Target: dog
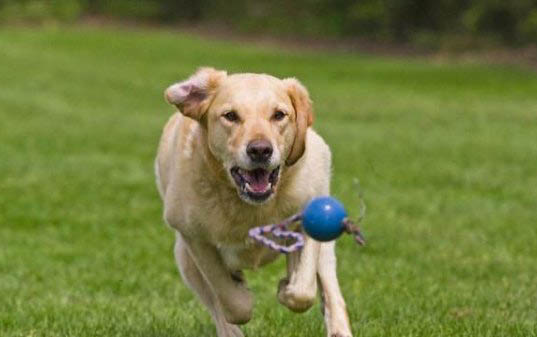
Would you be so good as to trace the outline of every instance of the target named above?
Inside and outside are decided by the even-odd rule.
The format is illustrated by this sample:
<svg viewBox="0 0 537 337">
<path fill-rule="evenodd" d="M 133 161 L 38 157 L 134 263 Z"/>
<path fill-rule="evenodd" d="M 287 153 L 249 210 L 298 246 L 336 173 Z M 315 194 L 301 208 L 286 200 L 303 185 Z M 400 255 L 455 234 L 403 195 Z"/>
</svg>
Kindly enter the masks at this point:
<svg viewBox="0 0 537 337">
<path fill-rule="evenodd" d="M 275 260 L 279 254 L 249 239 L 248 232 L 252 227 L 272 223 L 277 223 L 301 210 L 310 199 L 330 193 L 331 152 L 324 140 L 310 127 L 313 122 L 312 102 L 305 87 L 295 78 L 279 79 L 270 75 L 246 73 L 228 75 L 225 71 L 208 68 L 201 68 L 189 78 L 170 86 L 165 92 L 165 100 L 179 109 L 164 126 L 155 164 L 157 186 L 164 205 L 164 221 L 176 232 L 175 257 L 182 278 L 210 312 L 219 337 L 236 337 L 243 336 L 239 326 L 248 322 L 252 317 L 253 297 L 246 285 L 242 270 L 258 268 Z M 328 337 L 348 337 L 352 335 L 345 303 L 338 284 L 334 242 L 320 243 L 306 236 L 304 249 L 287 255 L 287 276 L 279 282 L 277 294 L 279 302 L 295 312 L 304 312 L 313 305 L 319 286 L 326 329 Z"/>
</svg>

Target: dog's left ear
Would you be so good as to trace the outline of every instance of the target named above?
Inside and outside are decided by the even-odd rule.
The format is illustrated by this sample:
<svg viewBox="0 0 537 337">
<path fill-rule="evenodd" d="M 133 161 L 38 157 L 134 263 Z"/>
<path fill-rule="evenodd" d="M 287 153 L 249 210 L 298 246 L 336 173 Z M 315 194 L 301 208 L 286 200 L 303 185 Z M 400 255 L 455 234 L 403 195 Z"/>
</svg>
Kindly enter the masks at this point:
<svg viewBox="0 0 537 337">
<path fill-rule="evenodd" d="M 306 135 L 308 127 L 313 124 L 313 110 L 311 101 L 307 90 L 296 78 L 289 78 L 283 80 L 295 111 L 296 127 L 296 132 L 294 141 L 289 155 L 286 160 L 286 164 L 290 166 L 297 162 L 301 158 L 304 153 L 306 144 Z"/>
<path fill-rule="evenodd" d="M 227 76 L 226 72 L 207 67 L 201 68 L 188 79 L 170 86 L 165 92 L 165 98 L 169 103 L 174 105 L 180 110 L 183 115 L 199 121 L 207 110 L 210 99 L 221 83 Z"/>
</svg>

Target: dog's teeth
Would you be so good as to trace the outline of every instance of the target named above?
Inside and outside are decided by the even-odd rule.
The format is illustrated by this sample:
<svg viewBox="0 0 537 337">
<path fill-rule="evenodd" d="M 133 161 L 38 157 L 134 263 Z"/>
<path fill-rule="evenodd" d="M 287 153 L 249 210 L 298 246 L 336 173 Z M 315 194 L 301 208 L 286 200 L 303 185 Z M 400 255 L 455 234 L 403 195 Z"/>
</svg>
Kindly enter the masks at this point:
<svg viewBox="0 0 537 337">
<path fill-rule="evenodd" d="M 245 191 L 249 192 L 260 193 L 260 192 L 263 193 L 270 190 L 271 189 L 273 184 L 271 183 L 268 184 L 266 188 L 262 191 L 258 191 L 256 192 L 252 189 L 250 184 L 249 183 L 245 183 L 244 188 Z"/>
</svg>

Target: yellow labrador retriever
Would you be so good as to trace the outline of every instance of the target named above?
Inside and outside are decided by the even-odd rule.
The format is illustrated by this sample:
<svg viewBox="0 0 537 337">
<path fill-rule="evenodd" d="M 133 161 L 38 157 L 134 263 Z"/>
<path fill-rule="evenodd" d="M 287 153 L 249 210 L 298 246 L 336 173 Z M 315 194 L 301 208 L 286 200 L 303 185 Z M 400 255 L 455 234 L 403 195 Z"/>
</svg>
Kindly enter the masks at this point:
<svg viewBox="0 0 537 337">
<path fill-rule="evenodd" d="M 313 119 L 311 102 L 307 90 L 294 78 L 280 79 L 264 74 L 229 74 L 210 68 L 201 68 L 187 80 L 170 86 L 165 93 L 166 100 L 177 107 L 180 112 L 172 116 L 164 128 L 155 165 L 158 189 L 163 200 L 165 221 L 176 231 L 175 258 L 184 281 L 197 295 L 210 312 L 220 337 L 244 336 L 238 326 L 250 321 L 254 301 L 241 272 L 245 268 L 255 269 L 276 259 L 278 254 L 248 239 L 248 230 L 255 226 L 279 222 L 297 212 L 313 197 L 329 194 L 331 155 L 329 148 L 319 135 L 310 128 Z M 303 250 L 287 256 L 287 277 L 280 281 L 277 295 L 280 302 L 296 313 L 306 311 L 314 303 L 318 284 L 320 288 L 328 337 L 351 337 L 351 331 L 344 301 L 337 281 L 334 242 L 320 243 L 307 237 Z"/>
</svg>

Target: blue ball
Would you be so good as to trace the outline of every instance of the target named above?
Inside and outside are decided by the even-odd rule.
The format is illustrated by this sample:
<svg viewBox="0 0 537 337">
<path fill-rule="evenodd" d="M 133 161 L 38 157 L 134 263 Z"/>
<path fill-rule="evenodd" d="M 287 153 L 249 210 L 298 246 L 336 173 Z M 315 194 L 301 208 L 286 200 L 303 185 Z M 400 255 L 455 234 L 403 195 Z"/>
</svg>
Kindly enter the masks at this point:
<svg viewBox="0 0 537 337">
<path fill-rule="evenodd" d="M 343 233 L 344 229 L 343 219 L 347 216 L 344 206 L 337 199 L 330 197 L 317 197 L 310 201 L 306 206 L 303 212 L 303 225 L 304 229 L 309 236 L 318 241 L 330 241 L 335 239 Z"/>
</svg>

